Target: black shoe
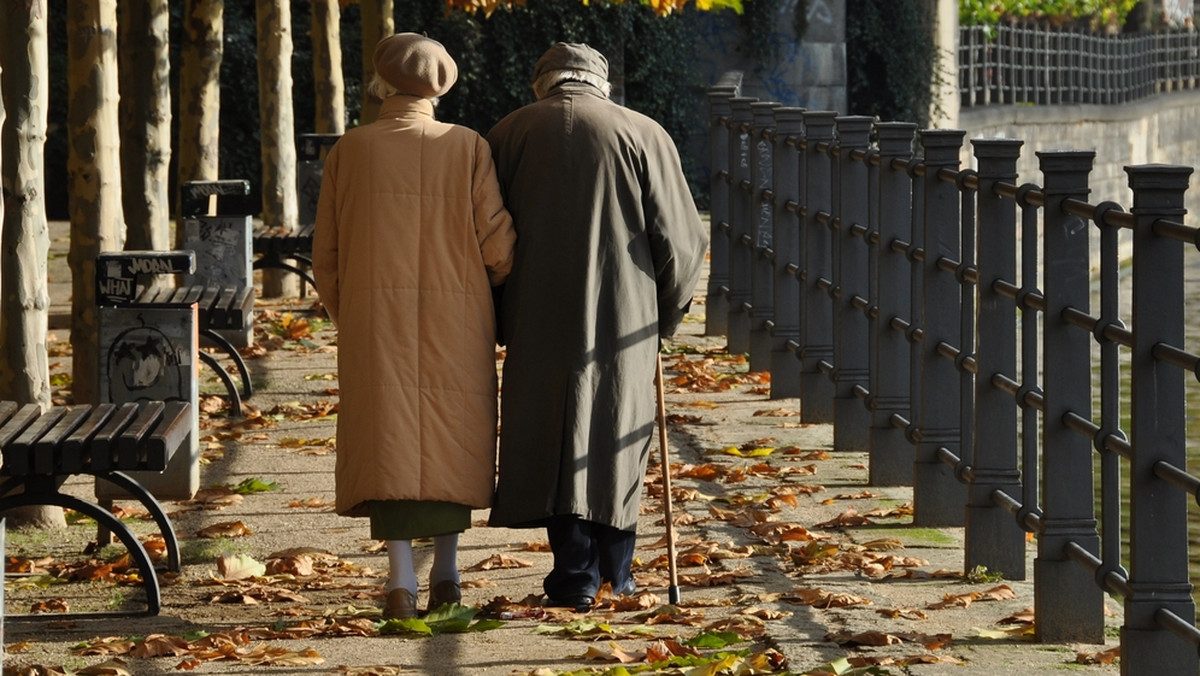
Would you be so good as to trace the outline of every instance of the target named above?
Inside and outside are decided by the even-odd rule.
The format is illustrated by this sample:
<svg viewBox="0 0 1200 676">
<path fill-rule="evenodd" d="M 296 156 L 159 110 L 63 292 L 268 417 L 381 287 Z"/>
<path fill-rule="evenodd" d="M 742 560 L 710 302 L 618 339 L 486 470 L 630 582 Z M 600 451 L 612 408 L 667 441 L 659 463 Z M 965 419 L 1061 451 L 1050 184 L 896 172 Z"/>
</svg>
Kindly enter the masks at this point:
<svg viewBox="0 0 1200 676">
<path fill-rule="evenodd" d="M 589 612 L 595 601 L 594 597 L 580 594 L 581 595 L 572 595 L 561 598 L 548 598 L 544 601 L 543 606 L 548 607 L 557 607 L 570 608 L 579 613 Z"/>
<path fill-rule="evenodd" d="M 634 579 L 631 577 L 622 585 L 618 586 L 614 584 L 613 587 L 613 596 L 633 596 L 637 591 L 638 587 Z"/>
</svg>

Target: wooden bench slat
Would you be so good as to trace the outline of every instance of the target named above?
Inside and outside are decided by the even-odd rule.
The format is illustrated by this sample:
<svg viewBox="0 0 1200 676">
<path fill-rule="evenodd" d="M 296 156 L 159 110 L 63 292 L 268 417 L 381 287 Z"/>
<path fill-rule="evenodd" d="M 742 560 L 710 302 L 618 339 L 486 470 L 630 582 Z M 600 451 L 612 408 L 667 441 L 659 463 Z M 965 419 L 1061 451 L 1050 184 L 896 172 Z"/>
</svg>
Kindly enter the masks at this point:
<svg viewBox="0 0 1200 676">
<path fill-rule="evenodd" d="M 161 420 L 143 445 L 145 457 L 145 470 L 164 470 L 174 453 L 192 431 L 191 418 L 191 405 L 187 402 L 177 401 L 167 402 Z"/>
<path fill-rule="evenodd" d="M 213 307 L 213 313 L 209 323 L 212 328 L 223 329 L 230 328 L 231 325 L 229 320 L 230 308 L 234 300 L 236 290 L 231 287 L 220 287 L 218 298 Z"/>
<path fill-rule="evenodd" d="M 66 408 L 54 408 L 40 416 L 27 427 L 11 442 L 3 446 L 2 454 L 3 462 L 2 468 L 4 473 L 13 476 L 29 474 L 33 467 L 33 449 L 38 439 L 55 425 L 66 413 Z"/>
<path fill-rule="evenodd" d="M 20 406 L 17 402 L 4 400 L 6 401 L 0 401 L 0 425 L 6 423 L 11 416 L 16 413 Z"/>
<path fill-rule="evenodd" d="M 103 403 L 93 407 L 88 417 L 75 431 L 71 433 L 63 443 L 60 454 L 61 471 L 68 473 L 78 473 L 88 466 L 89 445 L 96 434 L 117 409 L 117 405 L 110 403 Z"/>
<path fill-rule="evenodd" d="M 183 302 L 186 304 L 198 303 L 203 293 L 204 289 L 197 286 L 186 287 L 186 293 Z"/>
<path fill-rule="evenodd" d="M 252 312 L 254 302 L 253 289 L 246 287 L 235 288 L 228 310 L 227 319 L 228 328 L 241 329 L 245 327 Z"/>
<path fill-rule="evenodd" d="M 37 440 L 34 446 L 32 456 L 32 471 L 36 474 L 48 475 L 55 474 L 61 460 L 60 456 L 63 443 L 83 422 L 90 414 L 93 406 L 87 405 L 72 406 L 67 413 L 48 431 Z"/>
<path fill-rule="evenodd" d="M 134 402 L 129 402 L 121 405 L 108 421 L 95 435 L 91 444 L 90 464 L 92 469 L 96 471 L 108 471 L 114 468 L 116 445 L 116 439 L 138 414 L 139 404 Z"/>
<path fill-rule="evenodd" d="M 41 415 L 41 407 L 37 404 L 27 404 L 23 406 L 0 427 L 0 448 L 5 448 L 14 440 L 35 420 Z M 1 465 L 0 470 L 4 470 Z"/>
<path fill-rule="evenodd" d="M 213 316 L 213 307 L 218 299 L 220 291 L 220 287 L 210 286 L 202 287 L 201 297 L 198 302 L 200 327 L 203 328 L 211 325 Z"/>
<path fill-rule="evenodd" d="M 121 434 L 117 441 L 116 455 L 117 461 L 116 470 L 140 469 L 144 462 L 140 452 L 143 440 L 148 436 L 161 417 L 165 406 L 162 401 L 144 402 L 138 416 Z"/>
<path fill-rule="evenodd" d="M 182 304 L 186 302 L 186 298 L 189 290 L 185 287 L 176 287 L 171 290 L 170 302 L 173 304 Z"/>
</svg>

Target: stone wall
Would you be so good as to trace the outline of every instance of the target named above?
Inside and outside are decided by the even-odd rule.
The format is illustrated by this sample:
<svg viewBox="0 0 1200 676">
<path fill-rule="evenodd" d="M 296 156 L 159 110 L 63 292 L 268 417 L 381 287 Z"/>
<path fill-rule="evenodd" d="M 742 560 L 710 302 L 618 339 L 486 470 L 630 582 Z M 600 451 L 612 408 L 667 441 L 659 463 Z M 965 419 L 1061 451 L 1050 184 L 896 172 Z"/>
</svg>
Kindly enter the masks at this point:
<svg viewBox="0 0 1200 676">
<path fill-rule="evenodd" d="M 1010 138 L 1023 140 L 1022 157 L 1018 165 L 1019 182 L 1043 183 L 1035 152 L 1049 150 L 1095 150 L 1096 158 L 1090 181 L 1092 192 L 1088 200 L 1092 204 L 1112 200 L 1128 209 L 1132 201 L 1123 167 L 1130 165 L 1156 163 L 1198 166 L 1200 159 L 1200 91 L 1194 90 L 1161 94 L 1138 102 L 1120 105 L 1022 106 L 994 106 L 962 109 L 956 127 L 966 130 L 968 142 L 964 148 L 963 167 L 974 167 L 969 138 Z M 1193 174 L 1187 201 L 1189 221 L 1200 215 L 1200 178 Z"/>
</svg>

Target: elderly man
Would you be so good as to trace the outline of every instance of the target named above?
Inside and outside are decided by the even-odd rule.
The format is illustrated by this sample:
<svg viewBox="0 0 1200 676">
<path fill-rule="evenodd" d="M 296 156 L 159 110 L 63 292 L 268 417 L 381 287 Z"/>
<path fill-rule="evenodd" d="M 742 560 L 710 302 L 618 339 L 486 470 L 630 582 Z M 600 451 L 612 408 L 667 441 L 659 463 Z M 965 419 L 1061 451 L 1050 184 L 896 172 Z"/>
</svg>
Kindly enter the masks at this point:
<svg viewBox="0 0 1200 676">
<path fill-rule="evenodd" d="M 508 349 L 502 380 L 499 480 L 489 524 L 512 527 L 546 527 L 555 562 L 543 585 L 548 605 L 587 610 L 604 581 L 619 595 L 636 590 L 631 570 L 642 483 L 655 422 L 654 371 L 660 339 L 673 334 L 684 316 L 700 274 L 707 242 L 672 140 L 656 121 L 609 101 L 606 57 L 585 44 L 557 43 L 535 65 L 532 84 L 537 101 L 510 114 L 488 133 L 501 186 L 518 235 L 514 263 L 502 297 L 501 326 Z"/>
</svg>

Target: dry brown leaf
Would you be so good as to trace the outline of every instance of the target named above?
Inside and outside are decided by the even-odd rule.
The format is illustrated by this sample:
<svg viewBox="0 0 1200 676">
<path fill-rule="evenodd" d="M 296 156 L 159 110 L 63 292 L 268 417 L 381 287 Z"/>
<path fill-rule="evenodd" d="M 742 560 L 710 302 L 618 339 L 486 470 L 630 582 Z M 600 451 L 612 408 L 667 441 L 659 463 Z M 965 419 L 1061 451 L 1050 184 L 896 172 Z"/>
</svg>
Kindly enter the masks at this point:
<svg viewBox="0 0 1200 676">
<path fill-rule="evenodd" d="M 300 577 L 311 576 L 314 572 L 314 560 L 306 555 L 298 555 L 278 558 L 269 558 L 266 563 L 266 572 L 270 575 L 292 575 Z"/>
<path fill-rule="evenodd" d="M 859 514 L 853 509 L 849 509 L 831 520 L 821 523 L 815 525 L 814 528 L 835 528 L 854 527 L 868 525 L 872 523 L 869 519 Z"/>
<path fill-rule="evenodd" d="M 998 621 L 998 624 L 1006 625 L 1007 624 L 1032 625 L 1035 623 L 1035 613 L 1033 608 L 1026 608 L 1022 610 Z"/>
<path fill-rule="evenodd" d="M 615 663 L 626 664 L 642 661 L 646 657 L 646 653 L 629 653 L 620 648 L 615 642 L 609 642 L 607 649 L 596 646 L 589 646 L 586 652 L 579 657 L 584 659 Z"/>
<path fill-rule="evenodd" d="M 127 663 L 119 659 L 115 658 L 104 662 L 86 667 L 75 672 L 78 676 L 132 676 L 132 672 L 128 667 Z"/>
<path fill-rule="evenodd" d="M 524 560 L 497 553 L 465 569 L 468 571 L 481 571 L 499 569 L 523 568 L 532 567 L 533 564 Z"/>
<path fill-rule="evenodd" d="M 176 657 L 190 653 L 190 648 L 187 641 L 181 637 L 162 634 L 149 634 L 136 645 L 132 647 L 128 654 L 133 657 L 143 658 L 169 656 Z"/>
<path fill-rule="evenodd" d="M 65 599 L 61 598 L 55 598 L 32 603 L 30 607 L 30 612 L 35 614 L 48 613 L 63 613 L 68 612 L 69 607 Z"/>
<path fill-rule="evenodd" d="M 1075 662 L 1079 664 L 1091 664 L 1112 665 L 1120 656 L 1120 645 L 1108 649 L 1094 653 L 1081 652 L 1077 653 Z"/>
<path fill-rule="evenodd" d="M 922 610 L 914 608 L 882 608 L 875 611 L 884 617 L 893 618 L 900 618 L 914 620 L 925 620 L 930 616 Z"/>
<path fill-rule="evenodd" d="M 253 534 L 253 531 L 246 526 L 242 521 L 228 521 L 213 524 L 200 529 L 195 533 L 195 537 L 203 538 L 216 539 L 224 537 L 232 538 L 241 537 Z"/>
</svg>

